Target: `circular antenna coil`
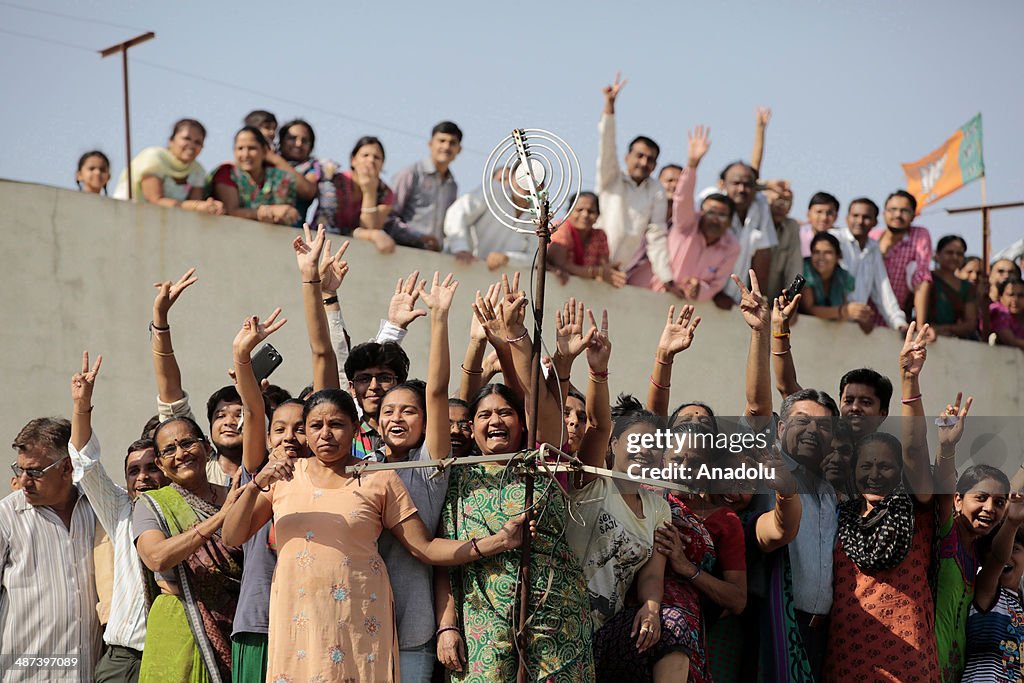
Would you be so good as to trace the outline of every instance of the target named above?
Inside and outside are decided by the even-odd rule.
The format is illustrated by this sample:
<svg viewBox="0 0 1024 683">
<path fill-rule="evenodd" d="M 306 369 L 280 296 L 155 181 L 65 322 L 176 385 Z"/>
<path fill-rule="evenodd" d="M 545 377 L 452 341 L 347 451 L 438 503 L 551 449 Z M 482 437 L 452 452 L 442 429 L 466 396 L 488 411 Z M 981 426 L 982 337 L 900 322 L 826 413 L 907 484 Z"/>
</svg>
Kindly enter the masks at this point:
<svg viewBox="0 0 1024 683">
<path fill-rule="evenodd" d="M 580 189 L 582 176 L 579 161 L 572 149 L 558 136 L 543 129 L 516 129 L 494 148 L 484 166 L 482 180 L 483 194 L 487 207 L 495 218 L 506 227 L 521 233 L 536 233 L 539 228 L 541 209 L 544 200 L 548 201 L 548 216 L 552 217 L 564 210 L 565 215 L 571 213 Z"/>
</svg>

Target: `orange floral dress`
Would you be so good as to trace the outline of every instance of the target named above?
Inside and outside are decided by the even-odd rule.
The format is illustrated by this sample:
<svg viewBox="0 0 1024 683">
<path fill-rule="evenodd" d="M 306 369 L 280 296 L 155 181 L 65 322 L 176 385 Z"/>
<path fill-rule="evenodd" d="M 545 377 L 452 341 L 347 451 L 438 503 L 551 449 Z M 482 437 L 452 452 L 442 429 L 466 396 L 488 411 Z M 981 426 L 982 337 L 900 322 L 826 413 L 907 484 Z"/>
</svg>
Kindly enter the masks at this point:
<svg viewBox="0 0 1024 683">
<path fill-rule="evenodd" d="M 298 460 L 292 480 L 276 482 L 265 496 L 272 502 L 278 561 L 271 588 L 269 621 L 268 682 L 287 683 L 351 680 L 368 683 L 399 681 L 398 644 L 393 615 L 393 600 L 389 577 L 376 545 L 382 529 L 390 529 L 417 512 L 401 479 L 392 471 L 366 473 L 336 489 L 317 488 L 308 477 L 309 460 Z"/>
</svg>

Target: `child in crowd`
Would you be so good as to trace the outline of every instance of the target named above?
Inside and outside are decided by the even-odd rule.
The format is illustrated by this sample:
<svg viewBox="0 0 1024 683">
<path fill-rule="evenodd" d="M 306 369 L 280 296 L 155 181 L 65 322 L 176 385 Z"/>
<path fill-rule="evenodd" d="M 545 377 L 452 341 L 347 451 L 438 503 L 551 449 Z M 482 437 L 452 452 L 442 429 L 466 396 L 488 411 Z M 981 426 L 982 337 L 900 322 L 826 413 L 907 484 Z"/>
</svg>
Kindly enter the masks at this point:
<svg viewBox="0 0 1024 683">
<path fill-rule="evenodd" d="M 104 153 L 98 150 L 93 150 L 85 153 L 79 158 L 75 179 L 80 191 L 93 194 L 107 194 L 107 184 L 111 176 L 109 159 Z"/>
</svg>

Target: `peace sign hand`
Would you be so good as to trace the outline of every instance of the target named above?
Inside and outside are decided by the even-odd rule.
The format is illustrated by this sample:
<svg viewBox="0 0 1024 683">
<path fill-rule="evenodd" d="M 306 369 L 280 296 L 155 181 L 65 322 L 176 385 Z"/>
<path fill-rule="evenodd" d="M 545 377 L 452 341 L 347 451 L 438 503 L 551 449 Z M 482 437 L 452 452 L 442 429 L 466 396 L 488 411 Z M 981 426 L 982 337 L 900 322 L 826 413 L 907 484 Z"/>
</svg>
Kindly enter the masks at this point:
<svg viewBox="0 0 1024 683">
<path fill-rule="evenodd" d="M 587 313 L 591 326 L 587 336 L 590 340 L 586 349 L 589 368 L 594 373 L 607 373 L 609 360 L 612 347 L 608 333 L 608 313 L 606 308 L 603 312 L 601 325 L 599 329 L 592 310 L 588 309 Z"/>
<path fill-rule="evenodd" d="M 287 319 L 276 320 L 281 312 L 281 308 L 276 308 L 264 321 L 260 322 L 259 317 L 255 315 L 248 317 L 244 322 L 233 343 L 233 348 L 235 359 L 244 363 L 250 360 L 253 349 L 261 342 L 286 323 Z"/>
<path fill-rule="evenodd" d="M 161 327 L 167 327 L 167 314 L 182 292 L 198 280 L 194 275 L 196 268 L 192 267 L 175 282 L 169 281 L 154 283 L 154 287 L 158 290 L 154 303 L 154 324 Z"/>
<path fill-rule="evenodd" d="M 336 253 L 331 255 L 332 244 L 330 238 L 325 241 L 323 255 L 319 264 L 319 274 L 321 282 L 321 289 L 323 293 L 336 293 L 348 273 L 349 267 L 348 262 L 341 259 L 351 243 L 348 239 L 343 242 Z"/>
<path fill-rule="evenodd" d="M 320 225 L 317 230 L 315 238 L 311 238 L 310 227 L 307 222 L 303 227 L 303 236 L 296 236 L 292 243 L 292 247 L 295 252 L 298 266 L 304 282 L 314 282 L 321 279 L 319 275 L 319 266 L 320 258 L 324 248 L 326 233 L 324 226 Z"/>
<path fill-rule="evenodd" d="M 771 317 L 767 299 L 762 294 L 759 288 L 759 283 L 755 272 L 751 269 L 749 273 L 751 285 L 749 290 L 735 273 L 731 277 L 741 292 L 740 310 L 746 323 L 753 331 L 763 331 L 769 326 Z"/>
<path fill-rule="evenodd" d="M 973 397 L 968 397 L 961 407 L 963 396 L 962 392 L 958 392 L 954 402 L 947 405 L 937 421 L 942 423 L 938 428 L 938 432 L 940 448 L 948 451 L 955 448 L 963 436 L 966 418 L 973 401 Z"/>
<path fill-rule="evenodd" d="M 927 355 L 926 346 L 930 327 L 926 322 L 919 330 L 916 321 L 912 321 L 909 325 L 905 338 L 905 342 L 900 352 L 899 363 L 902 373 L 908 377 L 919 377 L 925 363 Z"/>
<path fill-rule="evenodd" d="M 619 93 L 628 81 L 624 80 L 621 80 L 621 72 L 617 72 L 613 83 L 604 87 L 603 92 L 606 102 L 610 106 L 614 106 L 615 101 Z"/>
<path fill-rule="evenodd" d="M 102 361 L 102 356 L 98 356 L 92 369 L 89 368 L 89 351 L 83 351 L 81 371 L 73 375 L 71 382 L 71 395 L 75 412 L 88 412 L 92 406 L 92 397 L 94 386 Z"/>
</svg>

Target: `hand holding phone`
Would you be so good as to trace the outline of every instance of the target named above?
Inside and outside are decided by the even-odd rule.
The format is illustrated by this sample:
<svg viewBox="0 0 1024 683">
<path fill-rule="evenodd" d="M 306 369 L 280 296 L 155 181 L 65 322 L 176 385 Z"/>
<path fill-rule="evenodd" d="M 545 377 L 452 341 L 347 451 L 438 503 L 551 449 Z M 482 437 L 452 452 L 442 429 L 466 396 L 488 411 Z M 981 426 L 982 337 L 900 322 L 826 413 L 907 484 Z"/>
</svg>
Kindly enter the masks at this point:
<svg viewBox="0 0 1024 683">
<path fill-rule="evenodd" d="M 258 384 L 269 377 L 272 372 L 284 361 L 279 352 L 269 343 L 264 343 L 252 356 L 252 368 Z"/>
</svg>

